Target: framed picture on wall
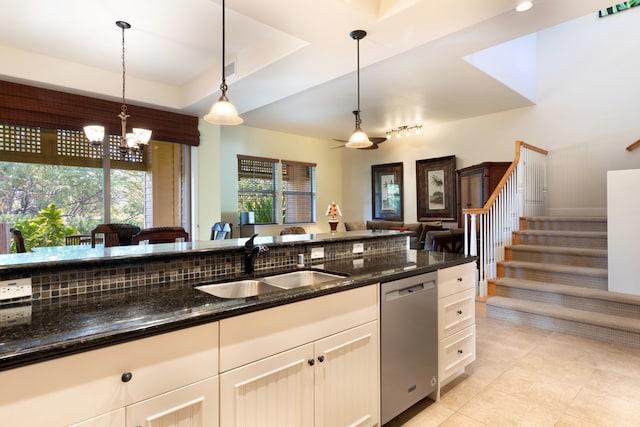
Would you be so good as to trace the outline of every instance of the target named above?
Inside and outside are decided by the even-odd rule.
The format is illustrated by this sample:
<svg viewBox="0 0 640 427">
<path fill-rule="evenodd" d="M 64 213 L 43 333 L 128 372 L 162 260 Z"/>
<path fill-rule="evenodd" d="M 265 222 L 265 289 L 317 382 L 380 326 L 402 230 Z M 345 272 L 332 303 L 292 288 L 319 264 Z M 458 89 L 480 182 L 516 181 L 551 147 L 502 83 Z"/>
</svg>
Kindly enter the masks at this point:
<svg viewBox="0 0 640 427">
<path fill-rule="evenodd" d="M 372 218 L 377 219 L 396 220 L 403 221 L 403 162 L 379 165 L 372 165 L 371 169 L 372 175 Z"/>
<path fill-rule="evenodd" d="M 455 174 L 456 160 L 454 155 L 439 158 L 416 160 L 417 215 L 418 221 L 442 220 L 443 221 L 455 221 L 457 216 L 456 201 L 456 185 Z"/>
</svg>

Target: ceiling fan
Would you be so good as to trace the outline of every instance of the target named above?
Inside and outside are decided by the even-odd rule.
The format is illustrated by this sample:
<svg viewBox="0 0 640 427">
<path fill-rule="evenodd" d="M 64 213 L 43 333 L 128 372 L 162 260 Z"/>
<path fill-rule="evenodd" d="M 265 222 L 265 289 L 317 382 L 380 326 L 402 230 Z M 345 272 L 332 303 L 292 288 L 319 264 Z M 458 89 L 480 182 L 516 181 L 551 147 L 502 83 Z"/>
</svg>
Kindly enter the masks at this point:
<svg viewBox="0 0 640 427">
<path fill-rule="evenodd" d="M 382 143 L 388 139 L 385 137 L 369 137 L 369 139 L 372 143 L 372 145 L 367 147 L 361 148 L 356 148 L 362 150 L 367 150 L 378 149 L 378 145 Z M 335 139 L 332 140 L 345 143 L 349 142 L 347 140 Z M 345 147 L 344 143 L 343 145 L 332 148 L 345 148 Z M 356 109 L 353 113 L 355 115 L 359 114 L 357 110 Z"/>
</svg>

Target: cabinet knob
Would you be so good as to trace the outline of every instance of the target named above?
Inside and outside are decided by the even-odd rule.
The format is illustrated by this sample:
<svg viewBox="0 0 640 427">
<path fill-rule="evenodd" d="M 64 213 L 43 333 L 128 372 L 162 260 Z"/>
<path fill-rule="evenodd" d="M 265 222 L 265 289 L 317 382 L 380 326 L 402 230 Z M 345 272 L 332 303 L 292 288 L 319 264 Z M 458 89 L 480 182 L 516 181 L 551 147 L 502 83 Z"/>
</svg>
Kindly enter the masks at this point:
<svg viewBox="0 0 640 427">
<path fill-rule="evenodd" d="M 315 364 L 315 360 L 313 359 L 308 359 L 308 363 L 311 367 L 312 366 Z"/>
<path fill-rule="evenodd" d="M 458 354 L 463 354 L 463 350 L 462 349 L 458 349 Z"/>
<path fill-rule="evenodd" d="M 122 374 L 121 379 L 122 382 L 125 383 L 129 382 L 132 378 L 133 376 L 131 372 L 126 372 Z"/>
<path fill-rule="evenodd" d="M 462 282 L 463 280 L 463 278 L 462 277 L 458 277 L 457 280 L 458 282 Z"/>
<path fill-rule="evenodd" d="M 463 313 L 463 311 L 461 310 L 457 310 L 457 314 L 460 315 L 464 314 Z"/>
<path fill-rule="evenodd" d="M 319 357 L 317 358 L 319 362 L 322 362 L 320 363 L 324 362 L 325 358 L 325 356 L 323 355 L 319 355 L 321 356 L 317 356 Z"/>
</svg>

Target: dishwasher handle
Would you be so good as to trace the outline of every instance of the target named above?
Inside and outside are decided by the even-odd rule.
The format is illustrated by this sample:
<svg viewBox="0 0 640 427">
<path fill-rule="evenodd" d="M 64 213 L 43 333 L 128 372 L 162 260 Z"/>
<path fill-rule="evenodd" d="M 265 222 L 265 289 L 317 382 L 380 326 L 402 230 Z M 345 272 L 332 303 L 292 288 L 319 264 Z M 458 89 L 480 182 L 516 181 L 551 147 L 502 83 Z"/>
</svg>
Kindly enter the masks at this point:
<svg viewBox="0 0 640 427">
<path fill-rule="evenodd" d="M 417 295 L 423 292 L 435 289 L 435 281 L 430 281 L 425 283 L 418 283 L 414 284 L 398 289 L 391 290 L 385 293 L 385 301 L 391 301 L 402 298 Z"/>
</svg>

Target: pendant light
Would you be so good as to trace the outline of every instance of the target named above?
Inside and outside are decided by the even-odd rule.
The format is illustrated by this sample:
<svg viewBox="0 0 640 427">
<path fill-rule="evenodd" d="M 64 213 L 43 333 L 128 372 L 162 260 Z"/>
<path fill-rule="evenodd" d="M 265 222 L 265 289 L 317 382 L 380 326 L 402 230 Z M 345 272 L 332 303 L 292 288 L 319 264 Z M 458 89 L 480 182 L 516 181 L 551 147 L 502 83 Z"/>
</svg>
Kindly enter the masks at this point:
<svg viewBox="0 0 640 427">
<path fill-rule="evenodd" d="M 366 134 L 361 128 L 360 107 L 360 71 L 359 48 L 359 41 L 367 35 L 366 31 L 362 30 L 355 30 L 350 33 L 350 37 L 357 41 L 357 109 L 354 113 L 355 117 L 355 129 L 345 146 L 349 148 L 366 148 L 373 145 Z"/>
<path fill-rule="evenodd" d="M 127 124 L 127 120 L 130 116 L 127 112 L 127 107 L 125 99 L 126 77 L 125 48 L 125 30 L 131 28 L 130 24 L 124 21 L 116 21 L 116 25 L 121 29 L 122 33 L 122 102 L 120 114 L 118 116 L 121 120 L 121 148 L 124 150 L 137 150 L 142 146 L 147 145 L 153 131 L 140 128 L 133 128 L 131 133 L 128 133 L 126 128 Z M 92 145 L 96 146 L 101 144 L 104 137 L 104 127 L 97 125 L 90 125 L 84 127 L 85 134 Z"/>
<path fill-rule="evenodd" d="M 226 96 L 226 92 L 228 88 L 225 78 L 225 1 L 222 0 L 222 81 L 220 87 L 221 95 L 217 102 L 212 107 L 210 111 L 204 118 L 207 122 L 220 125 L 237 125 L 243 123 L 243 119 L 238 114 L 236 109 Z"/>
</svg>

